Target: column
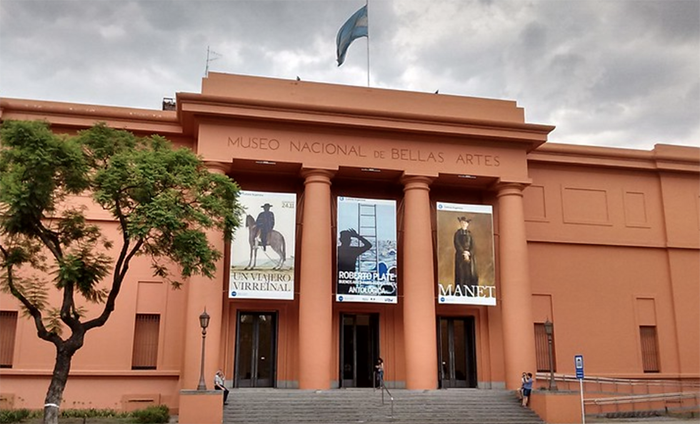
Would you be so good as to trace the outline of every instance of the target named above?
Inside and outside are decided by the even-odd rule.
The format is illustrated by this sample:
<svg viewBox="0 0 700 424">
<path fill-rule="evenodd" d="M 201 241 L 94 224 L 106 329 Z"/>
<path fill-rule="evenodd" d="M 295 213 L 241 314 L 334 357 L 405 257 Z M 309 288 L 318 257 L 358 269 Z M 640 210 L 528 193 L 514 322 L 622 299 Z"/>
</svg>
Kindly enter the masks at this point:
<svg viewBox="0 0 700 424">
<path fill-rule="evenodd" d="M 302 222 L 300 273 L 299 304 L 299 389 L 329 389 L 331 380 L 332 349 L 332 256 L 333 242 L 331 222 L 331 179 L 333 172 L 326 170 L 313 169 L 303 171 L 305 185 Z"/>
<path fill-rule="evenodd" d="M 213 390 L 213 377 L 217 369 L 224 366 L 220 362 L 223 303 L 224 261 L 223 255 L 216 265 L 215 277 L 211 279 L 200 275 L 194 275 L 186 282 L 187 298 L 187 303 L 185 315 L 185 332 L 183 365 L 181 381 L 181 389 L 190 390 L 196 389 L 198 384 L 200 375 L 202 333 L 199 318 L 205 308 L 210 317 L 205 343 L 205 364 L 204 378 L 208 390 Z M 223 233 L 217 230 L 212 230 L 207 233 L 210 244 L 219 251 L 224 253 L 225 245 Z M 230 164 L 209 162 L 206 164 L 210 172 L 226 175 Z"/>
<path fill-rule="evenodd" d="M 500 286 L 504 353 L 506 389 L 516 389 L 520 387 L 521 372 L 529 372 L 536 373 L 536 366 L 532 304 L 532 293 L 529 275 L 528 255 L 523 206 L 523 184 L 506 183 L 498 185 L 499 231 Z"/>
<path fill-rule="evenodd" d="M 433 248 L 429 192 L 430 178 L 417 176 L 403 177 L 404 194 L 403 243 L 403 264 L 402 269 L 405 353 L 406 359 L 406 389 L 437 389 L 437 350 L 435 304 L 435 287 L 433 263 Z"/>
</svg>

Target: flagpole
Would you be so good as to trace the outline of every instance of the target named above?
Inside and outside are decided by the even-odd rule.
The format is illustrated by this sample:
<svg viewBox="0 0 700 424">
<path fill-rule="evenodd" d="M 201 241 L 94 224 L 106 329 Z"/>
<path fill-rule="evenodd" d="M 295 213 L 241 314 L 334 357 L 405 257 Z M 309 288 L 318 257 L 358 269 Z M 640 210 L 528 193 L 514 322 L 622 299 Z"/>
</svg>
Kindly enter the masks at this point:
<svg viewBox="0 0 700 424">
<path fill-rule="evenodd" d="M 366 0 L 367 16 L 367 83 L 368 89 L 370 86 L 370 49 L 369 22 L 369 8 L 368 6 L 369 0 Z"/>
</svg>

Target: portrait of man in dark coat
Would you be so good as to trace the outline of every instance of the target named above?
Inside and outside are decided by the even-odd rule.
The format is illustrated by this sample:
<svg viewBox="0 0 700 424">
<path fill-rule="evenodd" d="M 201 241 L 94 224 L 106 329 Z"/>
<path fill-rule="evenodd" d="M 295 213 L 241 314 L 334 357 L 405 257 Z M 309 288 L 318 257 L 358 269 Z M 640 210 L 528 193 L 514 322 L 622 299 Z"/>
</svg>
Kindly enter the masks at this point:
<svg viewBox="0 0 700 424">
<path fill-rule="evenodd" d="M 455 251 L 454 280 L 454 285 L 468 285 L 466 286 L 478 285 L 479 281 L 476 264 L 474 239 L 468 228 L 470 224 L 471 220 L 464 216 L 460 216 L 458 220 L 460 227 L 455 233 L 453 239 Z"/>
</svg>

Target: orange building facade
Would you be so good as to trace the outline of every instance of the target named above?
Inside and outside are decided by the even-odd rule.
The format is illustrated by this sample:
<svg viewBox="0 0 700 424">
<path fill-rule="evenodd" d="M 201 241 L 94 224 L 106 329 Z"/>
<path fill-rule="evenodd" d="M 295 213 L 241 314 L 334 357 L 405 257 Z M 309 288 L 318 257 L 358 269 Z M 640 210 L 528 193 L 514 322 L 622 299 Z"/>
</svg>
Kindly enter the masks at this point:
<svg viewBox="0 0 700 424">
<path fill-rule="evenodd" d="M 210 389 L 216 368 L 223 369 L 229 386 L 316 389 L 372 386 L 376 358 L 383 357 L 387 387 L 414 389 L 465 387 L 517 389 L 522 371 L 550 371 L 544 322 L 553 322 L 553 361 L 556 374 L 574 375 L 574 355 L 584 355 L 587 376 L 696 380 L 700 379 L 700 148 L 658 144 L 652 151 L 566 145 L 545 143 L 554 126 L 525 123 L 524 110 L 513 102 L 210 73 L 203 81 L 201 93 L 178 93 L 174 112 L 10 99 L 0 99 L 0 119 L 46 119 L 56 132 L 74 132 L 100 122 L 141 135 L 159 134 L 200 154 L 212 172 L 227 174 L 262 203 L 280 194 L 293 196 L 271 208 L 281 217 L 280 204 L 288 207 L 284 274 L 274 274 L 289 296 L 240 296 L 243 291 L 277 290 L 273 280 L 237 267 L 234 256 L 243 249 L 225 245 L 221 234 L 211 233 L 210 240 L 225 254 L 214 280 L 193 277 L 178 291 L 153 276 L 146 260 L 132 266 L 111 320 L 102 328 L 88 333 L 84 347 L 75 356 L 62 407 L 134 409 L 155 402 L 178 408 L 181 390 L 195 389 L 199 381 L 202 341 L 199 316 L 205 308 L 211 318 L 205 341 L 205 380 Z M 343 215 L 339 210 L 346 199 L 371 199 L 391 203 L 394 249 L 386 247 L 386 255 L 394 255 L 396 266 L 383 275 L 394 283 L 382 296 L 349 298 L 337 283 Z M 38 339 L 32 322 L 22 317 L 18 302 L 5 293 L 0 294 L 1 351 L 0 398 L 3 407 L 41 408 L 54 361 L 53 346 Z M 477 283 L 458 287 L 451 236 L 461 225 L 462 214 L 467 216 L 480 249 Z M 107 212 L 91 207 L 88 215 L 109 233 L 117 229 Z M 270 239 L 268 250 L 256 249 L 259 263 L 271 262 L 277 254 Z M 249 241 L 248 229 L 240 227 L 235 240 Z M 442 277 L 456 280 L 451 288 L 438 283 Z M 258 202 L 247 212 L 254 217 L 262 210 Z M 74 200 L 90 206 L 88 197 Z"/>
</svg>

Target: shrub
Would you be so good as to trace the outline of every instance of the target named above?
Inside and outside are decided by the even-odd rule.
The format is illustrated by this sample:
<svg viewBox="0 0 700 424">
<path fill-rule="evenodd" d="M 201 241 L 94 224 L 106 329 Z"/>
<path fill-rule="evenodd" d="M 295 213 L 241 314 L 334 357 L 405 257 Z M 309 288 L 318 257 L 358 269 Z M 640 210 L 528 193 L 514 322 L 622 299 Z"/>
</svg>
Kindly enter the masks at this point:
<svg viewBox="0 0 700 424">
<path fill-rule="evenodd" d="M 30 417 L 31 415 L 31 411 L 27 409 L 19 409 L 15 410 L 0 410 L 0 424 L 18 423 Z"/>
<path fill-rule="evenodd" d="M 86 418 L 107 417 L 109 418 L 122 416 L 123 414 L 116 411 L 112 409 L 99 409 L 92 408 L 88 409 L 66 409 L 60 411 L 60 418 Z"/>
<path fill-rule="evenodd" d="M 167 406 L 163 405 L 157 406 L 152 406 L 142 410 L 138 410 L 134 411 L 130 414 L 130 420 L 135 423 L 148 424 L 167 423 L 169 420 L 169 410 Z"/>
</svg>

